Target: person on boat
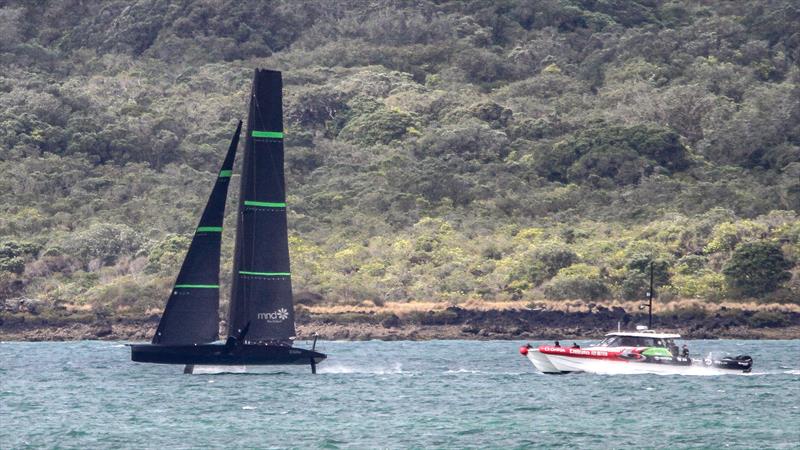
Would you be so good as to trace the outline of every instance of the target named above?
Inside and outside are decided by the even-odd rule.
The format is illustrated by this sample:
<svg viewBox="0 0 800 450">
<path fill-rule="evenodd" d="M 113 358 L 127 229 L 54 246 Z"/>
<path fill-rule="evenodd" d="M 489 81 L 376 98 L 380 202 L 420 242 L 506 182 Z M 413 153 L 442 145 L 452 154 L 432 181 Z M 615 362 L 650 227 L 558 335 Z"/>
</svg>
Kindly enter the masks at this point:
<svg viewBox="0 0 800 450">
<path fill-rule="evenodd" d="M 557 339 L 555 342 L 555 345 L 553 346 L 558 347 L 560 348 L 561 346 L 560 347 L 560 343 Z"/>
<path fill-rule="evenodd" d="M 685 343 L 682 348 L 682 352 L 681 356 L 688 359 L 689 357 L 689 350 L 687 345 Z"/>
<path fill-rule="evenodd" d="M 675 342 L 670 342 L 669 349 L 669 350 L 673 357 L 675 357 L 679 356 L 680 350 L 676 344 L 673 343 Z"/>
<path fill-rule="evenodd" d="M 573 342 L 572 348 L 576 349 L 580 349 L 580 345 L 579 345 L 575 342 Z"/>
</svg>

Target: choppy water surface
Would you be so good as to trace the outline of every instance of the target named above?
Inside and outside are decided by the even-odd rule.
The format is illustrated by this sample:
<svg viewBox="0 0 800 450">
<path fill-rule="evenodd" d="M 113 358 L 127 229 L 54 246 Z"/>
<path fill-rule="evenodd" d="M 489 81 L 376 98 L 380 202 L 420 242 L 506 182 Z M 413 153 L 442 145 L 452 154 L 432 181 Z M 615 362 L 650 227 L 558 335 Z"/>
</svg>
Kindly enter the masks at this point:
<svg viewBox="0 0 800 450">
<path fill-rule="evenodd" d="M 38 343 L 0 342 L 0 448 L 185 448 L 206 447 L 247 448 L 292 447 L 352 448 L 401 447 L 478 448 L 593 447 L 800 448 L 800 341 L 717 341 L 688 341 L 695 356 L 716 349 L 752 355 L 756 363 L 754 374 L 717 376 L 601 375 L 575 374 L 556 376 L 539 374 L 516 350 L 523 342 L 430 341 L 426 342 L 322 342 L 317 347 L 330 354 L 315 377 L 305 368 L 279 369 L 269 374 L 182 375 L 181 367 L 130 363 L 128 347 L 112 342 Z"/>
</svg>

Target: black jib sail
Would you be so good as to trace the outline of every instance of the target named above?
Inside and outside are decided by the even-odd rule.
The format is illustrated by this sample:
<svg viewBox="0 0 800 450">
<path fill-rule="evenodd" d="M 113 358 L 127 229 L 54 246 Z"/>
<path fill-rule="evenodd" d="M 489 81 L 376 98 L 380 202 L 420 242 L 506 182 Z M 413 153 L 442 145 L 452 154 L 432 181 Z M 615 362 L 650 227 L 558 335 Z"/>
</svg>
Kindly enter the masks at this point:
<svg viewBox="0 0 800 450">
<path fill-rule="evenodd" d="M 241 184 L 228 334 L 249 343 L 269 343 L 290 344 L 295 331 L 289 258 L 284 173 L 284 157 L 282 111 L 282 80 L 280 72 L 256 69 L 252 88 Z"/>
<path fill-rule="evenodd" d="M 219 315 L 219 276 L 221 239 L 225 205 L 229 183 L 232 173 L 233 165 L 242 125 L 240 120 L 210 196 L 180 271 L 152 342 L 153 344 L 186 345 L 211 342 L 218 338 Z"/>
</svg>

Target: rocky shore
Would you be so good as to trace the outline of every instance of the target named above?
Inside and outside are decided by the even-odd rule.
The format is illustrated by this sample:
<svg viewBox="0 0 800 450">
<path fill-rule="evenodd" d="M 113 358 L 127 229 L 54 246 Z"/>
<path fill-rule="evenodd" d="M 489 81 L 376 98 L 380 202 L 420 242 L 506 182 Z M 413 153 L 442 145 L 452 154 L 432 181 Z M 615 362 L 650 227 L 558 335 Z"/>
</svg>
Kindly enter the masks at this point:
<svg viewBox="0 0 800 450">
<path fill-rule="evenodd" d="M 571 312 L 540 310 L 472 310 L 455 307 L 440 310 L 420 311 L 404 315 L 364 313 L 315 314 L 298 310 L 297 321 L 298 339 L 307 339 L 316 333 L 322 340 L 428 340 L 437 339 L 512 340 L 592 339 L 599 337 L 619 326 L 630 330 L 637 324 L 647 323 L 647 316 L 610 309 L 597 312 Z M 151 338 L 158 323 L 157 316 L 144 319 L 85 317 L 50 317 L 2 316 L 0 324 L 0 341 L 120 340 L 133 341 L 146 341 Z M 689 339 L 735 338 L 748 339 L 800 339 L 800 313 L 792 312 L 735 311 L 727 314 L 720 312 L 710 315 L 698 313 L 668 314 L 655 316 L 655 326 L 658 330 L 677 332 Z"/>
</svg>

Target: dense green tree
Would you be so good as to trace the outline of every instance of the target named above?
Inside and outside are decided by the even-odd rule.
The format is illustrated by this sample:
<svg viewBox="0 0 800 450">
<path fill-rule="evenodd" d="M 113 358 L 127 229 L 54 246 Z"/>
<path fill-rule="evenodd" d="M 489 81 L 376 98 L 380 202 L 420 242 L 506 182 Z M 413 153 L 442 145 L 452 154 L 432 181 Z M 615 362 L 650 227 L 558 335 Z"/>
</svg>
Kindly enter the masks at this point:
<svg viewBox="0 0 800 450">
<path fill-rule="evenodd" d="M 537 157 L 536 170 L 542 176 L 555 181 L 567 181 L 579 183 L 591 182 L 592 177 L 607 179 L 621 185 L 636 183 L 643 176 L 651 174 L 657 169 L 669 172 L 685 170 L 689 165 L 686 151 L 677 134 L 668 130 L 638 126 L 630 128 L 608 127 L 591 129 L 581 133 L 574 138 L 559 142 Z"/>
<path fill-rule="evenodd" d="M 786 270 L 793 266 L 785 257 L 779 245 L 769 242 L 761 242 L 743 243 L 735 249 L 730 260 L 726 265 L 723 270 L 727 282 L 731 288 L 742 296 L 751 296 L 756 297 L 774 291 L 791 278 L 791 274 Z"/>
</svg>

